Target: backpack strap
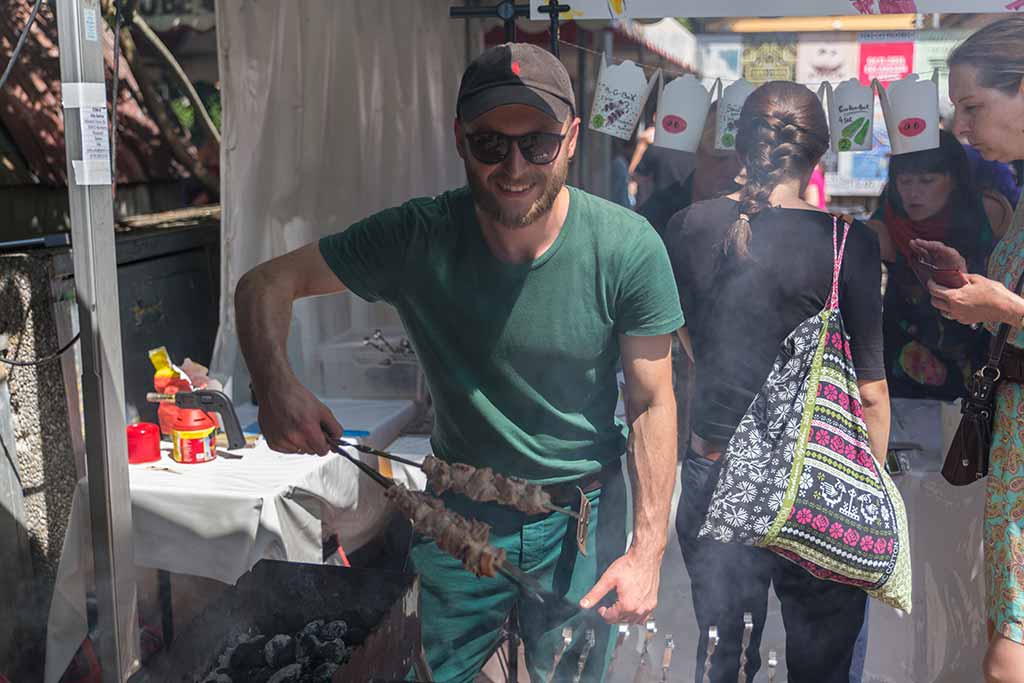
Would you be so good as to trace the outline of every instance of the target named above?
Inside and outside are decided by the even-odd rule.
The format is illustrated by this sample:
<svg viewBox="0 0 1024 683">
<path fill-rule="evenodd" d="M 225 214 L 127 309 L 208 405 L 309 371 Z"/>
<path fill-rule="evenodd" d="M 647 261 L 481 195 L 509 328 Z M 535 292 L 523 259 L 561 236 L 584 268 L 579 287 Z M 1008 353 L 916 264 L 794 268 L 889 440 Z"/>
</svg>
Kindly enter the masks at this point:
<svg viewBox="0 0 1024 683">
<path fill-rule="evenodd" d="M 836 310 L 839 306 L 839 290 L 840 272 L 845 252 L 845 248 L 851 225 L 843 219 L 843 234 L 840 242 L 838 235 L 839 227 L 839 218 L 833 215 L 833 252 L 834 256 L 833 273 L 833 279 L 829 304 L 829 310 Z"/>
</svg>

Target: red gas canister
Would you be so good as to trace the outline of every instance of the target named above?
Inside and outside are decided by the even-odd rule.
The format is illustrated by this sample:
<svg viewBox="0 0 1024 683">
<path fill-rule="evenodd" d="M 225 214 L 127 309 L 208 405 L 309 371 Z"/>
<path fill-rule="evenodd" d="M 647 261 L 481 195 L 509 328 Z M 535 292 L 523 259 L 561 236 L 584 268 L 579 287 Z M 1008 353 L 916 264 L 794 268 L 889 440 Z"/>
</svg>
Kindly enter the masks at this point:
<svg viewBox="0 0 1024 683">
<path fill-rule="evenodd" d="M 158 408 L 158 420 L 160 428 L 160 433 L 169 437 L 171 436 L 174 424 L 178 416 L 179 410 L 173 402 L 167 401 L 160 404 Z M 158 393 L 172 395 L 180 391 L 191 391 L 191 387 L 184 380 L 172 379 L 165 381 L 159 381 L 155 378 L 154 385 Z"/>
<path fill-rule="evenodd" d="M 178 414 L 174 422 L 171 433 L 173 446 L 172 453 L 172 458 L 177 462 L 185 464 L 195 464 L 212 461 L 216 456 L 216 437 L 217 425 L 212 418 L 205 411 L 194 409 L 177 409 Z"/>
</svg>

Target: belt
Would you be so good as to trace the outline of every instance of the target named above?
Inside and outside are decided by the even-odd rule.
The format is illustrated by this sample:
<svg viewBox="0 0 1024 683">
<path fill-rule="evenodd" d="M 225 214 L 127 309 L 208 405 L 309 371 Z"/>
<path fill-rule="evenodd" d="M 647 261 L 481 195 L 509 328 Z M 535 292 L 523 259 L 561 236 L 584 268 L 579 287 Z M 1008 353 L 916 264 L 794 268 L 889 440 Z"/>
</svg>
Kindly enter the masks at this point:
<svg viewBox="0 0 1024 683">
<path fill-rule="evenodd" d="M 619 462 L 615 461 L 614 466 L 608 466 L 598 471 L 584 476 L 576 480 L 542 487 L 550 496 L 553 504 L 560 506 L 573 505 L 579 501 L 579 496 L 577 488 L 582 489 L 584 493 L 589 493 L 600 489 L 619 467 Z"/>
<path fill-rule="evenodd" d="M 704 439 L 695 433 L 691 433 L 691 440 L 690 447 L 696 454 L 707 460 L 715 462 L 721 459 L 725 451 L 725 447 L 714 444 Z"/>
<path fill-rule="evenodd" d="M 1001 380 L 1020 384 L 1024 383 L 1024 350 L 1008 345 L 1004 347 L 1002 358 L 1000 362 Z"/>
</svg>

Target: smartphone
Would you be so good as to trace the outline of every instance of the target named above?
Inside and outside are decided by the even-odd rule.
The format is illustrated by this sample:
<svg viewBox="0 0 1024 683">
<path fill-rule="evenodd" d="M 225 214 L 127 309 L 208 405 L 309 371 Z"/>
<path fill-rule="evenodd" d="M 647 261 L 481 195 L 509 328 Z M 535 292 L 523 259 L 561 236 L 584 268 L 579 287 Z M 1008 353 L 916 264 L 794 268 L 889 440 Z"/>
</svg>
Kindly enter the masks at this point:
<svg viewBox="0 0 1024 683">
<path fill-rule="evenodd" d="M 918 263 L 923 267 L 923 271 L 931 279 L 940 285 L 950 288 L 959 288 L 965 286 L 968 282 L 963 272 L 954 268 L 941 268 L 923 259 L 918 259 Z"/>
</svg>

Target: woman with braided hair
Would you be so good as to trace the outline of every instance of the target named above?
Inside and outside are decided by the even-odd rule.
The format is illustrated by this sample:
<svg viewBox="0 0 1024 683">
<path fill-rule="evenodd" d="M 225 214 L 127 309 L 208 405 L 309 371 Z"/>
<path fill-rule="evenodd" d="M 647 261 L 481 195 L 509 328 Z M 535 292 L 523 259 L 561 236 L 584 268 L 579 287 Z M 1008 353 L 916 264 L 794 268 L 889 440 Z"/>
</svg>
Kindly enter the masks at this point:
<svg viewBox="0 0 1024 683">
<path fill-rule="evenodd" d="M 716 624 L 721 640 L 712 658 L 711 681 L 737 680 L 745 612 L 753 613 L 754 629 L 747 651 L 746 680 L 753 680 L 760 666 L 759 645 L 766 615 L 769 585 L 775 585 L 787 634 L 787 667 L 792 683 L 849 683 L 855 645 L 865 617 L 865 593 L 857 588 L 815 578 L 802 568 L 764 549 L 697 538 L 721 471 L 721 457 L 738 424 L 770 372 L 781 345 L 799 323 L 823 310 L 833 282 L 833 216 L 800 199 L 812 172 L 828 145 L 828 130 L 822 105 L 806 87 L 788 82 L 770 82 L 757 89 L 746 102 L 738 122 L 737 153 L 746 173 L 742 189 L 725 197 L 697 203 L 675 216 L 666 229 L 665 239 L 684 306 L 695 358 L 696 382 L 691 445 L 683 467 L 682 490 L 676 525 L 691 583 L 694 606 L 701 634 L 696 663 L 697 681 L 702 678 L 708 627 Z M 865 224 L 852 223 L 839 276 L 840 303 L 856 367 L 872 451 L 884 459 L 889 428 L 889 409 L 882 349 L 881 272 L 878 238 Z M 765 517 L 746 520 L 749 524 L 771 524 L 767 503 Z"/>
</svg>

